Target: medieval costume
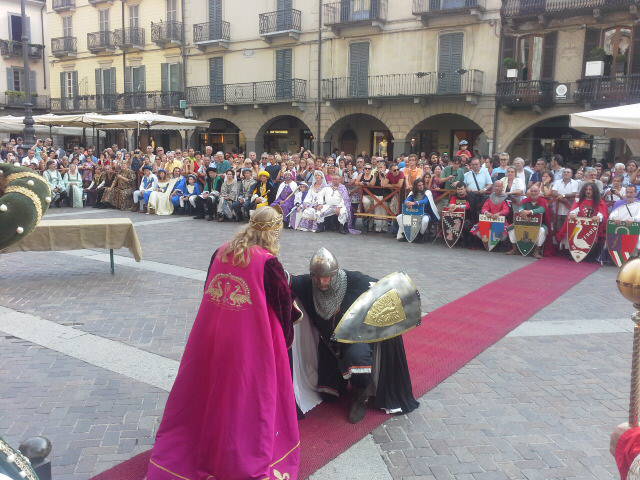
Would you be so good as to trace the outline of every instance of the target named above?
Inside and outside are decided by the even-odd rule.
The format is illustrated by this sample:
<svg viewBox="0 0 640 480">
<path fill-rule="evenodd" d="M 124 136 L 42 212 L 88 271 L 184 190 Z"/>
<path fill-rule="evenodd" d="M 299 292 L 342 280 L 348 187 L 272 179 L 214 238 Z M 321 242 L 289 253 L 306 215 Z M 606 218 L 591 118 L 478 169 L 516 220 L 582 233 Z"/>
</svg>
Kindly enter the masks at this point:
<svg viewBox="0 0 640 480">
<path fill-rule="evenodd" d="M 220 194 L 217 210 L 219 222 L 225 219 L 230 220 L 234 219 L 234 214 L 238 219 L 240 216 L 238 198 L 240 183 L 235 179 L 235 175 L 227 175 L 225 172 L 225 180 L 221 183 Z"/>
<path fill-rule="evenodd" d="M 449 200 L 448 209 L 459 212 L 463 211 L 465 212 L 465 216 L 462 229 L 460 235 L 464 247 L 471 247 L 471 229 L 474 224 L 477 223 L 478 215 L 473 213 L 472 204 L 474 200 L 465 192 L 465 196 L 451 195 Z"/>
<path fill-rule="evenodd" d="M 284 174 L 284 180 L 279 184 L 274 201 L 271 205 L 279 205 L 283 212 L 284 217 L 287 218 L 294 204 L 294 195 L 298 186 L 293 180 L 293 173 L 287 170 Z"/>
<path fill-rule="evenodd" d="M 152 212 L 158 215 L 172 215 L 174 208 L 171 198 L 171 195 L 179 178 L 166 179 L 166 173 L 164 170 L 159 170 L 159 177 L 155 189 L 149 196 L 147 207 L 147 214 Z"/>
<path fill-rule="evenodd" d="M 192 207 L 195 208 L 195 199 L 200 195 L 202 191 L 202 187 L 197 178 L 196 174 L 190 174 L 183 178 L 185 178 L 184 182 L 182 186 L 182 196 L 179 197 L 179 206 L 183 211 L 186 207 L 188 209 Z"/>
<path fill-rule="evenodd" d="M 63 178 L 67 188 L 67 194 L 70 200 L 71 206 L 74 208 L 83 208 L 83 190 L 82 186 L 83 184 L 82 176 L 79 171 L 76 164 L 71 164 L 69 172 L 65 174 Z"/>
<path fill-rule="evenodd" d="M 93 179 L 88 186 L 83 190 L 86 195 L 86 206 L 95 206 L 96 204 L 98 193 L 98 187 L 102 182 L 104 176 L 104 172 L 98 169 L 93 177 Z"/>
<path fill-rule="evenodd" d="M 640 222 L 640 201 L 636 201 L 635 198 L 633 200 L 629 200 L 625 199 L 624 203 L 620 204 L 612 210 L 609 216 L 609 221 L 624 222 Z M 640 238 L 637 245 L 640 246 Z"/>
<path fill-rule="evenodd" d="M 301 207 L 300 219 L 297 223 L 296 229 L 303 231 L 317 232 L 318 227 L 318 221 L 320 217 L 319 208 L 319 200 L 321 193 L 327 185 L 324 174 L 320 171 L 316 171 L 314 175 L 315 177 L 315 182 L 310 188 Z"/>
<path fill-rule="evenodd" d="M 506 220 L 511 212 L 511 206 L 508 199 L 509 195 L 502 193 L 498 194 L 494 190 L 484 203 L 480 211 L 480 214 L 496 215 L 505 217 L 505 230 L 500 240 L 504 240 L 507 235 L 507 231 L 509 224 Z M 479 222 L 472 227 L 470 233 L 482 240 L 483 233 L 481 231 Z M 500 181 L 504 184 L 504 180 Z"/>
<path fill-rule="evenodd" d="M 430 221 L 440 221 L 440 217 L 431 191 L 427 190 L 410 192 L 405 200 L 405 203 L 412 202 L 418 205 L 424 206 L 424 214 L 421 221 L 420 234 L 424 236 L 427 231 L 428 227 Z M 396 218 L 399 228 L 395 239 L 401 240 L 403 238 L 404 226 L 404 220 L 411 220 L 403 218 L 405 217 L 401 212 Z"/>
<path fill-rule="evenodd" d="M 620 475 L 621 480 L 640 480 L 640 428 L 636 427 L 627 430 L 621 435 L 617 442 L 615 449 L 612 453 L 615 457 L 615 459 Z"/>
<path fill-rule="evenodd" d="M 47 163 L 51 162 L 43 173 L 43 177 L 49 185 L 52 195 L 51 204 L 55 204 L 57 207 L 61 207 L 62 202 L 67 198 L 67 188 L 62 174 L 56 168 L 49 168 L 49 166 L 55 166 L 54 162 L 50 161 Z"/>
<path fill-rule="evenodd" d="M 282 226 L 282 215 L 274 209 L 265 208 L 256 212 L 249 225 L 230 242 L 216 251 L 210 264 L 201 305 L 185 349 L 177 376 L 168 399 L 152 453 L 147 475 L 147 480 L 206 479 L 233 480 L 259 479 L 264 480 L 298 479 L 300 443 L 293 386 L 287 349 L 290 344 L 294 311 L 287 275 L 275 254 L 262 245 L 273 245 Z M 250 238 L 259 238 L 243 247 Z"/>
<path fill-rule="evenodd" d="M 544 252 L 548 256 L 553 255 L 555 248 L 552 241 L 547 241 L 547 239 L 552 240 L 549 234 L 553 225 L 549 203 L 545 198 L 538 194 L 534 199 L 532 195 L 525 198 L 520 205 L 520 212 L 529 211 L 533 214 L 542 214 L 542 224 L 539 232 L 538 237 L 535 241 L 535 247 L 533 251 L 534 258 L 542 258 Z M 510 226 L 508 229 L 508 235 L 513 248 L 507 254 L 515 254 L 516 237 L 514 227 Z M 544 245 L 545 249 L 541 251 Z"/>
<path fill-rule="evenodd" d="M 270 178 L 269 172 L 265 171 L 261 171 L 258 176 L 258 180 L 254 184 L 251 190 L 252 193 L 251 198 L 251 210 L 258 209 L 271 204 L 275 199 L 276 190 L 274 185 Z"/>
<path fill-rule="evenodd" d="M 158 180 L 155 174 L 151 173 L 151 167 L 147 166 L 142 167 L 143 175 L 138 190 L 133 192 L 133 204 L 132 210 L 133 210 L 139 207 L 139 211 L 143 212 L 148 201 L 152 191 L 157 187 L 157 182 Z"/>
<path fill-rule="evenodd" d="M 202 193 L 195 197 L 194 202 L 197 214 L 193 219 L 204 219 L 206 214 L 208 216 L 208 220 L 213 220 L 216 210 L 218 200 L 220 193 L 222 178 L 218 176 L 216 168 L 208 167 L 206 170 L 206 176 L 202 190 Z"/>
<path fill-rule="evenodd" d="M 285 220 L 289 220 L 288 221 L 289 228 L 297 229 L 301 219 L 301 213 L 304 209 L 303 205 L 305 200 L 308 193 L 309 188 L 308 184 L 304 182 L 300 182 L 294 196 L 294 200 L 292 208 L 289 213 L 288 218 L 285 215 Z"/>
<path fill-rule="evenodd" d="M 347 386 L 351 384 L 351 401 L 349 421 L 356 423 L 364 418 L 368 397 L 375 396 L 374 405 L 391 413 L 408 413 L 419 406 L 413 395 L 410 377 L 401 336 L 373 343 L 338 343 L 331 340 L 336 326 L 344 314 L 359 296 L 368 290 L 375 279 L 359 272 L 341 270 L 334 256 L 323 247 L 312 257 L 309 274 L 294 277 L 292 283 L 295 296 L 304 308 L 306 315 L 318 336 L 317 351 L 317 383 L 315 387 L 325 400 L 334 399 L 347 392 Z M 322 291 L 320 277 L 330 278 L 330 286 Z"/>
<path fill-rule="evenodd" d="M 339 188 L 340 185 L 336 185 L 332 183 L 321 191 L 317 201 L 320 208 L 318 215 L 318 224 L 321 229 L 326 230 L 335 230 L 341 233 L 346 233 L 347 223 L 350 216 L 350 212 L 347 206 L 351 203 L 345 200 Z"/>
<path fill-rule="evenodd" d="M 97 187 L 96 203 L 95 206 L 97 208 L 107 208 L 107 205 L 101 200 L 107 188 L 110 188 L 115 180 L 117 174 L 108 166 L 107 166 L 101 177 L 101 180 Z"/>
<path fill-rule="evenodd" d="M 574 215 L 578 217 L 588 217 L 586 218 L 598 217 L 600 221 L 598 232 L 598 237 L 599 241 L 603 240 L 606 234 L 606 223 L 608 215 L 608 208 L 603 199 L 594 205 L 594 200 L 585 198 L 584 200 L 576 200 L 569 211 L 563 226 L 557 235 L 557 240 L 560 245 L 568 249 L 568 243 L 567 239 L 569 216 Z"/>
<path fill-rule="evenodd" d="M 102 200 L 103 203 L 107 203 L 120 210 L 127 210 L 131 209 L 133 202 L 133 193 L 135 189 L 135 185 L 138 177 L 134 171 L 127 167 L 120 169 L 117 167 L 116 172 L 116 176 L 111 186 L 106 188 Z"/>
</svg>

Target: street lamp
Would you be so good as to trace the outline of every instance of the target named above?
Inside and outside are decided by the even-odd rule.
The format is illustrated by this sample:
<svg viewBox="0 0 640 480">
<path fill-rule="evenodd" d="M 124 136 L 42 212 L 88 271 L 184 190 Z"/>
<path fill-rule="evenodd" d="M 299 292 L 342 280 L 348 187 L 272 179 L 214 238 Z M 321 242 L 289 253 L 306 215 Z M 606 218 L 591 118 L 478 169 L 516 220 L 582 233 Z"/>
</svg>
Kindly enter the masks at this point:
<svg viewBox="0 0 640 480">
<path fill-rule="evenodd" d="M 24 109 L 24 119 L 23 142 L 30 146 L 35 144 L 35 135 L 34 122 L 32 114 L 32 105 L 29 64 L 29 47 L 28 26 L 26 12 L 26 0 L 21 0 L 21 11 L 22 33 L 21 37 L 23 62 L 23 79 L 25 96 Z"/>
</svg>

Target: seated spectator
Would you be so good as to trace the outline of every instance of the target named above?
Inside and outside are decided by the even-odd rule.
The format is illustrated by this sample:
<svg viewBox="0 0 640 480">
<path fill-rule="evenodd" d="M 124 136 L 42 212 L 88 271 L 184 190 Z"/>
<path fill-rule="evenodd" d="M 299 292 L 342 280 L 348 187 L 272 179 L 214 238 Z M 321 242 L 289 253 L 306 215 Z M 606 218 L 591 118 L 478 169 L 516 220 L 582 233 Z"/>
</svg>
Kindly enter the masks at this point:
<svg viewBox="0 0 640 480">
<path fill-rule="evenodd" d="M 304 209 L 303 205 L 307 195 L 309 188 L 308 184 L 304 182 L 300 182 L 294 196 L 294 202 L 291 210 L 289 214 L 288 223 L 289 228 L 296 229 L 298 226 L 301 219 L 301 213 Z M 284 218 L 285 222 L 287 219 L 285 216 Z"/>
<path fill-rule="evenodd" d="M 241 213 L 238 212 L 239 208 L 238 196 L 240 183 L 236 180 L 234 171 L 230 169 L 225 172 L 224 180 L 221 184 L 217 212 L 219 222 L 241 218 Z"/>
<path fill-rule="evenodd" d="M 82 176 L 78 170 L 78 166 L 76 163 L 72 163 L 68 173 L 64 175 L 63 179 L 67 189 L 66 191 L 69 199 L 70 206 L 74 208 L 83 208 L 83 196 L 84 194 L 82 186 Z"/>
<path fill-rule="evenodd" d="M 609 210 L 613 208 L 615 204 L 621 200 L 626 197 L 626 189 L 622 186 L 623 180 L 623 176 L 618 175 L 613 178 L 612 184 L 607 187 L 603 195 L 603 199 L 607 205 Z"/>
<path fill-rule="evenodd" d="M 424 236 L 427 231 L 430 220 L 439 221 L 440 217 L 435 203 L 431 191 L 426 188 L 424 180 L 420 179 L 416 179 L 413 184 L 412 188 L 404 202 L 409 207 L 424 206 L 424 214 L 422 218 L 420 232 L 421 237 L 415 240 L 419 242 L 424 240 Z M 397 240 L 402 241 L 406 240 L 403 233 L 405 217 L 401 212 L 396 218 L 399 227 L 396 237 Z"/>
<path fill-rule="evenodd" d="M 490 192 L 492 185 L 492 181 L 488 171 L 485 169 L 481 169 L 479 158 L 473 158 L 470 163 L 470 170 L 464 174 L 464 182 L 469 192 L 475 192 L 483 194 L 486 194 Z"/>
<path fill-rule="evenodd" d="M 143 175 L 138 190 L 133 192 L 133 202 L 132 211 L 138 211 L 142 214 L 144 212 L 152 191 L 157 187 L 157 182 L 158 180 L 156 175 L 152 173 L 152 167 L 148 166 L 142 167 Z"/>
<path fill-rule="evenodd" d="M 160 169 L 157 175 L 158 179 L 155 188 L 150 194 L 147 206 L 147 214 L 166 215 L 171 215 L 174 209 L 173 204 L 171 201 L 171 194 L 178 179 L 174 178 L 168 179 L 166 170 Z"/>
<path fill-rule="evenodd" d="M 283 217 L 287 218 L 294 203 L 294 194 L 297 189 L 297 185 L 293 179 L 293 172 L 289 170 L 283 173 L 283 180 L 279 185 L 276 192 L 275 199 L 271 205 L 279 205 L 283 212 Z"/>
<path fill-rule="evenodd" d="M 318 198 L 318 205 L 320 206 L 317 223 L 320 230 L 332 230 L 344 234 L 348 233 L 348 223 L 350 216 L 350 203 L 348 200 L 348 194 L 345 189 L 341 191 L 341 177 L 337 175 L 329 177 L 329 185 L 322 190 Z"/>
<path fill-rule="evenodd" d="M 195 199 L 201 194 L 202 190 L 201 184 L 197 180 L 197 176 L 194 174 L 188 174 L 184 179 L 182 185 L 182 194 L 179 198 L 179 207 L 181 213 L 189 213 L 191 208 L 195 208 Z"/>
<path fill-rule="evenodd" d="M 461 234 L 463 246 L 470 247 L 472 244 L 470 233 L 472 226 L 477 222 L 473 221 L 474 216 L 472 209 L 472 202 L 464 182 L 458 182 L 455 186 L 456 193 L 450 197 L 448 206 L 444 207 L 443 211 L 465 212 L 465 218 Z"/>
<path fill-rule="evenodd" d="M 543 222 L 537 238 L 533 254 L 534 258 L 542 258 L 543 254 L 543 247 L 550 229 L 551 224 L 549 206 L 547 200 L 540 195 L 540 187 L 535 184 L 529 189 L 529 195 L 522 201 L 521 209 L 518 213 L 527 217 L 535 214 L 539 214 L 543 215 Z M 516 240 L 514 228 L 511 225 L 508 230 L 509 239 L 512 245 L 511 250 L 507 252 L 507 255 L 514 255 L 517 253 L 516 248 Z"/>
<path fill-rule="evenodd" d="M 552 194 L 557 204 L 556 219 L 554 231 L 560 231 L 565 223 L 568 212 L 576 197 L 580 189 L 580 185 L 576 180 L 572 179 L 573 171 L 569 168 L 565 168 L 562 172 L 562 179 L 554 182 Z"/>
<path fill-rule="evenodd" d="M 273 202 L 276 192 L 275 187 L 270 178 L 271 176 L 268 171 L 261 171 L 258 175 L 258 179 L 252 188 L 251 205 L 250 210 L 254 210 L 269 205 Z"/>
<path fill-rule="evenodd" d="M 301 211 L 299 213 L 300 218 L 298 222 L 296 218 L 296 229 L 303 231 L 317 232 L 318 227 L 318 222 L 320 214 L 321 206 L 319 202 L 320 197 L 323 190 L 327 185 L 324 175 L 321 170 L 316 170 L 314 174 L 314 183 L 310 188 L 303 202 L 300 207 Z"/>
<path fill-rule="evenodd" d="M 43 175 L 51 190 L 52 194 L 51 204 L 60 208 L 62 204 L 68 197 L 66 185 L 62 175 L 56 168 L 55 162 L 50 160 L 47 164 Z"/>
<path fill-rule="evenodd" d="M 493 219 L 497 219 L 500 215 L 505 217 L 505 231 L 502 239 L 506 238 L 507 233 L 506 232 L 509 224 L 506 220 L 511 212 L 511 207 L 508 195 L 504 193 L 506 180 L 505 178 L 494 182 L 492 192 L 489 197 L 484 203 L 480 211 L 481 214 L 485 214 Z M 471 229 L 471 233 L 475 235 L 482 240 L 479 225 L 477 222 Z"/>
<path fill-rule="evenodd" d="M 217 205 L 220 193 L 222 181 L 222 177 L 218 175 L 217 169 L 214 167 L 208 167 L 206 170 L 206 176 L 203 188 L 202 193 L 196 197 L 194 201 L 197 214 L 193 219 L 204 219 L 206 214 L 209 221 L 212 221 L 217 211 Z"/>
</svg>

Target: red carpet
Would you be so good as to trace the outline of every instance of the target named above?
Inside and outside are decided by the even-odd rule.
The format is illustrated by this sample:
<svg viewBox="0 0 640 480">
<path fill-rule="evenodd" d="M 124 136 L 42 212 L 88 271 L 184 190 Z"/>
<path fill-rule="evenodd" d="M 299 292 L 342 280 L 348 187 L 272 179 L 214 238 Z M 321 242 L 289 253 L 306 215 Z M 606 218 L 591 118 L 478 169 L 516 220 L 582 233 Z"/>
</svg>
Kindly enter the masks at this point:
<svg viewBox="0 0 640 480">
<path fill-rule="evenodd" d="M 419 398 L 540 310 L 599 268 L 597 264 L 576 263 L 560 258 L 548 258 L 533 263 L 484 286 L 465 296 L 438 309 L 428 315 L 422 325 L 405 336 L 405 345 L 413 383 L 415 397 Z M 304 479 L 375 429 L 390 417 L 370 409 L 365 420 L 354 426 L 346 421 L 345 405 L 323 404 L 316 408 L 300 422 L 302 458 L 300 479 Z M 93 478 L 92 480 L 141 480 L 146 473 L 149 452 L 145 452 Z"/>
</svg>

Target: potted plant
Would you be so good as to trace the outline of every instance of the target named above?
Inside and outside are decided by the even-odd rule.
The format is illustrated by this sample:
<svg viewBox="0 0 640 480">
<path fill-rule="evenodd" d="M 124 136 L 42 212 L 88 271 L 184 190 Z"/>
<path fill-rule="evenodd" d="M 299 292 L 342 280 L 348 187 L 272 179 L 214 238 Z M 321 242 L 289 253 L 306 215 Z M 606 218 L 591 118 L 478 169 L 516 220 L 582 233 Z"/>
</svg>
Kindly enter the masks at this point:
<svg viewBox="0 0 640 480">
<path fill-rule="evenodd" d="M 590 77 L 598 76 L 602 76 L 604 72 L 605 59 L 607 55 L 606 51 L 600 47 L 595 47 L 588 53 L 587 60 L 585 70 L 585 76 Z"/>
<path fill-rule="evenodd" d="M 508 57 L 503 59 L 503 66 L 506 71 L 506 77 L 509 79 L 517 79 L 520 65 L 514 58 Z"/>
</svg>

